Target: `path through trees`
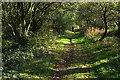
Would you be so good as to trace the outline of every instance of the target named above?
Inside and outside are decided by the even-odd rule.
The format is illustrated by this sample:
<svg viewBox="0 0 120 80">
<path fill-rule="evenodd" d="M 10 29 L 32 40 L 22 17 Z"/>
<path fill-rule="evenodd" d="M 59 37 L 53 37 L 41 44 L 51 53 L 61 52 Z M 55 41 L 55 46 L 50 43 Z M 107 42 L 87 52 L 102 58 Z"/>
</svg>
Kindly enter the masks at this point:
<svg viewBox="0 0 120 80">
<path fill-rule="evenodd" d="M 54 71 L 54 77 L 52 78 L 57 79 L 61 79 L 66 77 L 62 77 L 68 74 L 74 73 L 76 70 L 77 69 L 68 69 L 68 67 L 72 65 L 72 62 L 73 64 L 75 60 L 81 61 L 82 62 L 81 65 L 85 65 L 87 61 L 89 58 L 90 57 L 86 56 L 82 50 L 83 49 L 74 50 L 74 45 L 77 45 L 72 43 L 72 38 L 76 36 L 74 35 L 72 35 L 69 39 L 69 43 L 67 47 L 67 50 L 66 50 L 65 54 L 62 59 L 58 62 L 55 63 L 59 64 L 55 66 L 57 66 L 55 73 Z M 87 67 L 85 71 L 87 71 L 89 72 L 90 69 L 88 68 Z M 77 53 L 79 53 L 79 56 L 74 55 Z M 84 72 L 84 70 L 82 70 L 79 72 L 83 72 L 82 71 Z M 64 54 L 64 53 L 62 53 L 60 54 Z M 79 69 L 78 67 L 78 72 L 79 70 Z M 80 68 L 82 69 L 82 67 Z"/>
</svg>

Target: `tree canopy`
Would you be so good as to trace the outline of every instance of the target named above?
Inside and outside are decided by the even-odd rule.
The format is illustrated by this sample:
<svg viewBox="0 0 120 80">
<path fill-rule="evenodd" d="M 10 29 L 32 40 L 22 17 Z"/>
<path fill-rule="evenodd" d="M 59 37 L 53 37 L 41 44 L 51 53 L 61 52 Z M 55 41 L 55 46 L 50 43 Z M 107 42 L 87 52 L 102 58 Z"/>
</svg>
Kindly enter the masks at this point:
<svg viewBox="0 0 120 80">
<path fill-rule="evenodd" d="M 3 73 L 2 78 L 17 78 L 22 79 L 37 78 L 45 80 L 46 79 L 69 79 L 77 79 L 110 78 L 120 78 L 120 39 L 120 2 L 2 2 L 2 52 L 2 56 L 3 68 L 2 66 Z"/>
</svg>

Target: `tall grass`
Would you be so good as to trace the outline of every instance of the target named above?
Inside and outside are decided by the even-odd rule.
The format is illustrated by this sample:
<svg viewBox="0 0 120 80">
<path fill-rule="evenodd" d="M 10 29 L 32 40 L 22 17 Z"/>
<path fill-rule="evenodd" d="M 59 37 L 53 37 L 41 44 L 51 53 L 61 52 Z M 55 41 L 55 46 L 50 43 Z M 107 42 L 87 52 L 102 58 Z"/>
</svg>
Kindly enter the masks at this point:
<svg viewBox="0 0 120 80">
<path fill-rule="evenodd" d="M 85 37 L 92 40 L 99 39 L 100 39 L 102 34 L 103 34 L 105 29 L 103 28 L 104 29 L 100 29 L 97 27 L 90 27 L 86 29 L 85 33 Z"/>
</svg>

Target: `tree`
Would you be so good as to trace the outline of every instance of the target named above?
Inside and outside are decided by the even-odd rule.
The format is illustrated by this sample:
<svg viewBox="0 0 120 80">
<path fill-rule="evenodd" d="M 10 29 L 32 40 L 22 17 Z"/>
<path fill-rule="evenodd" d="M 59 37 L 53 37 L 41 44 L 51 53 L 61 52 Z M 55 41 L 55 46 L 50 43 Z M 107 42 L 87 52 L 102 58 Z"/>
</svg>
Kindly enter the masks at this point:
<svg viewBox="0 0 120 80">
<path fill-rule="evenodd" d="M 102 37 L 100 37 L 102 38 L 98 40 L 101 41 L 104 39 L 104 38 L 107 32 L 108 27 L 107 24 L 107 16 L 106 18 L 107 10 L 107 5 L 104 3 L 100 3 L 100 7 L 102 10 L 101 15 L 103 18 L 103 19 L 105 26 L 105 31 Z"/>
<path fill-rule="evenodd" d="M 102 41 L 104 38 L 107 32 L 108 27 L 112 27 L 107 24 L 110 24 L 111 24 L 111 25 L 115 23 L 116 23 L 116 24 L 118 27 L 118 36 L 119 34 L 120 27 L 119 22 L 120 22 L 119 18 L 119 14 L 120 12 L 118 6 L 119 2 L 115 3 L 100 3 L 100 5 L 99 5 L 101 9 L 102 12 L 101 13 L 102 15 L 101 16 L 103 19 L 105 26 L 105 32 L 99 41 Z"/>
<path fill-rule="evenodd" d="M 119 25 L 120 27 L 119 13 L 120 13 L 119 9 L 120 5 L 119 7 L 119 2 L 112 3 L 108 2 L 104 3 L 106 2 L 101 2 L 99 3 L 95 2 L 93 3 L 80 3 L 78 6 L 78 11 L 77 9 L 75 20 L 76 24 L 80 26 L 81 27 L 87 27 L 85 26 L 90 27 L 88 26 L 96 27 L 96 26 L 100 28 L 101 29 L 102 29 L 104 25 L 105 29 L 105 31 L 101 38 L 98 40 L 96 41 L 102 41 L 105 37 L 107 33 L 107 29 L 111 27 L 112 24 L 112 26 L 116 24 L 118 27 L 118 33 L 120 29 Z"/>
<path fill-rule="evenodd" d="M 11 32 L 12 37 L 16 40 L 15 41 L 20 43 L 24 41 L 22 40 L 26 40 L 26 37 L 31 26 L 32 19 L 32 15 L 33 5 L 32 3 L 25 3 L 19 2 L 21 3 L 5 3 L 1 4 L 3 5 L 2 9 L 3 7 L 3 12 L 2 10 L 3 15 L 2 20 L 3 26 L 5 26 L 6 26 L 5 28 L 8 29 L 8 27 L 10 31 L 8 32 Z M 4 33 L 4 29 L 5 31 L 4 27 L 3 28 L 3 35 L 7 35 L 8 34 Z M 7 37 L 9 37 L 8 35 Z"/>
<path fill-rule="evenodd" d="M 110 9 L 112 18 L 111 22 L 112 21 L 116 24 L 118 28 L 117 33 L 117 34 L 115 35 L 120 36 L 119 32 L 120 34 L 120 2 L 113 2 L 115 3 L 110 3 Z"/>
<path fill-rule="evenodd" d="M 38 3 L 28 2 L 26 3 L 22 2 L 18 3 L 20 2 L 16 3 L 11 3 L 7 2 L 9 3 L 5 3 L 1 4 L 3 5 L 2 9 L 3 7 L 3 12 L 2 10 L 3 15 L 2 20 L 3 26 L 6 26 L 4 27 L 3 28 L 3 34 L 4 36 L 7 35 L 6 30 L 10 32 L 11 34 L 11 36 L 2 37 L 5 38 L 12 37 L 15 41 L 16 42 L 22 44 L 20 43 L 25 44 L 21 42 L 25 42 L 26 44 L 27 38 L 28 33 L 30 30 L 35 33 L 40 29 L 46 19 L 47 14 L 48 16 L 49 8 L 54 3 L 44 3 L 36 2 Z"/>
</svg>

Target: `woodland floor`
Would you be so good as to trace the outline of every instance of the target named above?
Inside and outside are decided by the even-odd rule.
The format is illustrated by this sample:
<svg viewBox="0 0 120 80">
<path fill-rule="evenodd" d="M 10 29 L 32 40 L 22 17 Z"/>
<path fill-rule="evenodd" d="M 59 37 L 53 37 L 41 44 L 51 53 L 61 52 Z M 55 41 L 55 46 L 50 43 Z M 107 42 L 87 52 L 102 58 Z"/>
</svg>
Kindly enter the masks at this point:
<svg viewBox="0 0 120 80">
<path fill-rule="evenodd" d="M 65 51 L 65 55 L 61 57 L 63 58 L 55 63 L 58 64 L 55 66 L 57 66 L 54 73 L 53 78 L 53 79 L 57 80 L 56 79 L 60 80 L 58 79 L 62 80 L 60 79 L 66 79 L 68 78 L 63 75 L 66 75 L 76 73 L 82 72 L 82 73 L 86 72 L 90 72 L 90 67 L 87 67 L 83 68 L 83 65 L 85 65 L 87 61 L 88 59 L 89 61 L 89 56 L 84 53 L 82 49 L 78 48 L 76 49 L 78 50 L 74 50 L 74 46 L 75 48 L 76 44 L 72 43 L 72 38 L 76 36 L 75 35 L 71 35 L 73 36 L 70 36 L 69 41 L 69 43 L 66 48 L 68 49 Z M 76 62 L 80 62 L 81 67 L 73 69 L 69 69 L 71 68 L 68 66 L 70 66 Z M 71 77 L 75 79 L 77 77 L 73 76 L 75 77 Z M 75 53 L 80 53 L 78 54 L 73 54 Z"/>
<path fill-rule="evenodd" d="M 50 52 L 46 54 L 40 54 L 39 58 L 34 59 L 29 62 L 26 63 L 17 68 L 17 69 L 9 71 L 11 76 L 9 76 L 8 74 L 9 72 L 7 71 L 4 73 L 8 75 L 6 77 L 5 75 L 4 77 L 11 78 L 17 77 L 15 78 L 21 78 L 27 80 L 34 80 L 38 79 L 45 80 L 68 80 L 85 79 L 102 78 L 106 79 L 106 80 L 110 78 L 114 79 L 119 79 L 120 77 L 120 56 L 119 39 L 115 37 L 109 37 L 104 40 L 101 42 L 93 43 L 89 40 L 84 37 L 79 36 L 79 34 L 71 32 L 69 33 L 68 33 L 64 36 L 60 36 L 58 41 L 55 46 L 51 46 L 49 50 L 50 50 Z M 39 50 L 38 51 L 39 53 Z"/>
</svg>

